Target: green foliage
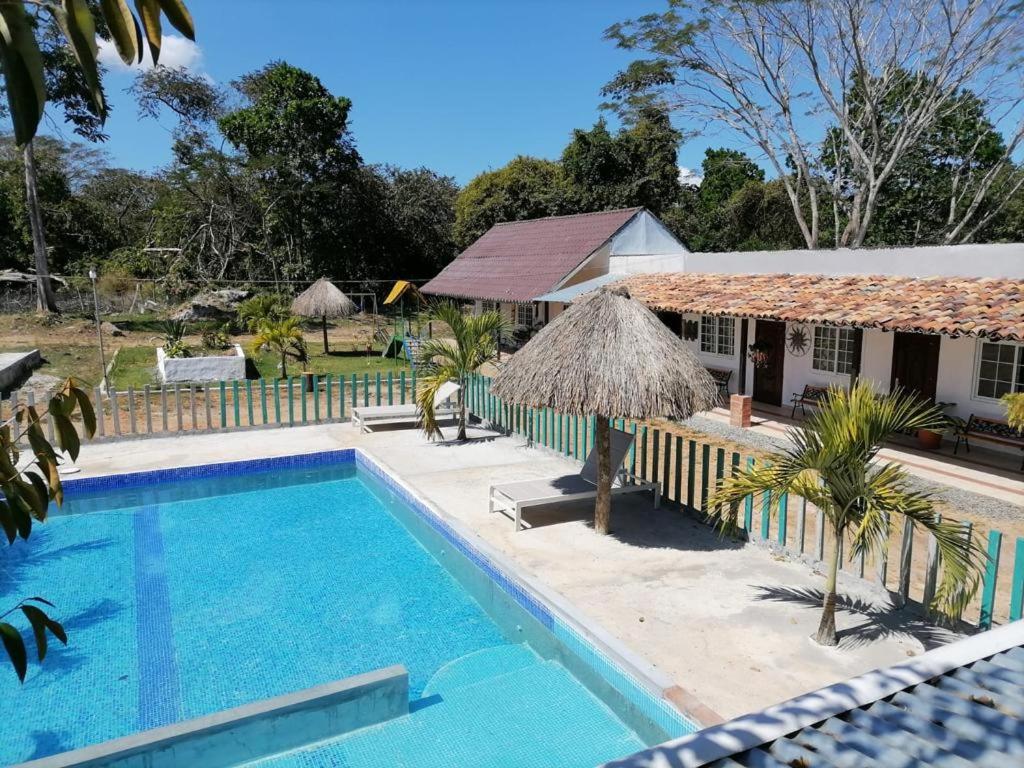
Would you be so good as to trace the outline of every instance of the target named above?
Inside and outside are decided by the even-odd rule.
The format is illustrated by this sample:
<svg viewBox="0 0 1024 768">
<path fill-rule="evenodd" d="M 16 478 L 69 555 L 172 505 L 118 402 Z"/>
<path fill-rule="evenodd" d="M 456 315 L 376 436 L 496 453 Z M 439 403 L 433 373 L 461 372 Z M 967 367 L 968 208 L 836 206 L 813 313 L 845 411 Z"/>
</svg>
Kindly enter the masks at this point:
<svg viewBox="0 0 1024 768">
<path fill-rule="evenodd" d="M 238 305 L 238 322 L 250 333 L 256 333 L 260 327 L 268 322 L 278 322 L 290 316 L 289 304 L 285 298 L 279 294 L 273 293 L 262 293 L 251 297 Z"/>
<path fill-rule="evenodd" d="M 204 349 L 212 351 L 217 351 L 227 349 L 230 345 L 230 326 L 227 324 L 219 326 L 209 327 L 203 330 L 201 337 L 201 343 Z"/>
<path fill-rule="evenodd" d="M 1010 426 L 1019 430 L 1024 431 L 1024 393 L 1018 393 L 1005 394 L 1002 399 L 1007 409 L 1007 419 Z"/>
<path fill-rule="evenodd" d="M 97 17 L 110 33 L 123 60 L 127 63 L 141 61 L 142 52 L 138 42 L 138 23 L 123 0 L 101 0 L 98 9 L 85 0 L 63 0 L 59 3 L 9 2 L 0 5 L 0 59 L 3 65 L 8 103 L 18 145 L 24 145 L 34 137 L 46 104 L 48 85 L 46 62 L 35 33 L 41 21 L 58 27 L 77 64 L 80 81 L 84 84 L 91 111 L 101 122 L 106 118 L 107 106 L 100 79 L 100 68 L 97 58 Z M 176 29 L 190 39 L 194 39 L 194 29 L 189 13 L 182 0 L 137 0 L 139 20 L 149 42 L 154 62 L 158 60 L 161 38 L 161 11 Z"/>
<path fill-rule="evenodd" d="M 51 399 L 45 412 L 33 406 L 20 405 L 12 416 L 0 426 L 0 525 L 9 543 L 30 537 L 35 522 L 45 522 L 51 502 L 60 507 L 63 502 L 63 491 L 58 469 L 58 449 L 68 454 L 72 461 L 78 458 L 80 437 L 73 420 L 77 412 L 85 437 L 92 437 L 96 429 L 96 416 L 86 391 L 69 378 Z M 26 643 L 18 627 L 6 619 L 18 613 L 27 621 L 34 637 L 37 657 L 41 663 L 46 657 L 49 635 L 66 645 L 67 637 L 62 625 L 48 616 L 45 609 L 55 607 L 42 597 L 28 597 L 0 615 L 0 636 L 7 656 L 20 680 L 24 680 L 27 669 L 28 655 Z M 30 447 L 31 459 L 23 463 L 16 433 L 23 433 Z M 52 421 L 57 445 L 46 438 L 42 424 L 48 419 Z"/>
<path fill-rule="evenodd" d="M 163 323 L 163 330 L 162 345 L 166 356 L 170 358 L 186 358 L 192 356 L 192 350 L 186 343 L 184 338 L 187 333 L 187 322 L 180 320 L 171 320 Z"/>
<path fill-rule="evenodd" d="M 834 536 L 828 565 L 823 615 L 817 638 L 823 644 L 836 645 L 835 602 L 838 555 L 845 538 L 850 540 L 852 554 L 879 552 L 887 545 L 894 516 L 903 516 L 935 537 L 942 566 L 941 582 L 935 595 L 933 607 L 956 616 L 976 592 L 985 558 L 984 549 L 955 521 L 942 519 L 935 511 L 930 494 L 913 490 L 906 471 L 897 463 L 878 461 L 877 454 L 889 437 L 898 432 L 945 428 L 948 422 L 940 408 L 901 391 L 878 397 L 868 383 L 860 382 L 850 391 L 831 389 L 818 410 L 799 428 L 790 429 L 788 435 L 793 447 L 771 455 L 757 467 L 742 470 L 727 479 L 706 505 L 728 528 L 733 526 L 735 511 L 747 496 L 767 497 L 776 503 L 782 494 L 800 495 L 822 512 Z"/>
<path fill-rule="evenodd" d="M 459 194 L 455 202 L 455 239 L 460 248 L 465 248 L 496 223 L 544 217 L 568 212 L 565 202 L 563 177 L 560 164 L 552 161 L 519 155 L 501 169 L 483 173 L 474 178 Z"/>
<path fill-rule="evenodd" d="M 308 359 L 308 353 L 302 333 L 301 323 L 299 319 L 294 317 L 289 317 L 282 320 L 267 320 L 260 327 L 251 344 L 251 352 L 255 357 L 265 350 L 278 354 L 281 362 L 280 369 L 282 378 L 287 378 L 287 363 L 290 358 L 304 364 Z"/>
<path fill-rule="evenodd" d="M 496 356 L 498 340 L 509 332 L 508 322 L 497 312 L 486 312 L 476 315 L 464 313 L 459 305 L 450 301 L 441 301 L 431 306 L 426 313 L 428 319 L 446 325 L 450 331 L 450 336 L 429 338 L 420 344 L 417 364 L 421 373 L 416 394 L 416 403 L 421 416 L 422 429 L 430 439 L 441 435 L 434 410 L 434 399 L 441 386 L 448 382 L 459 384 L 458 399 L 459 421 L 457 440 L 466 440 L 466 413 L 465 394 L 469 376 Z"/>
</svg>

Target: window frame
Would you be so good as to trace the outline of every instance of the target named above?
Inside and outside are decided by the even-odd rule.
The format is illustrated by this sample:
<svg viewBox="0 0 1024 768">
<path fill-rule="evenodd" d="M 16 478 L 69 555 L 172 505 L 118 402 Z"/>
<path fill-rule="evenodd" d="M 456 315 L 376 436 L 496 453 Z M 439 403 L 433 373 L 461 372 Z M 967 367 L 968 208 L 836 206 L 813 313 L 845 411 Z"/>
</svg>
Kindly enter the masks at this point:
<svg viewBox="0 0 1024 768">
<path fill-rule="evenodd" d="M 535 318 L 534 308 L 532 304 L 525 304 L 517 303 L 515 306 L 515 324 L 520 327 L 532 328 L 534 324 Z M 525 323 L 521 322 L 521 312 L 529 312 L 529 321 Z"/>
<path fill-rule="evenodd" d="M 729 316 L 701 315 L 699 323 L 697 343 L 700 354 L 732 359 L 736 357 L 736 331 L 735 318 Z M 710 334 L 713 349 L 704 349 L 705 324 L 712 326 Z M 729 333 L 723 336 L 723 327 L 726 323 L 729 327 Z M 722 351 L 724 347 L 722 343 L 724 339 L 728 340 L 727 351 Z"/>
<path fill-rule="evenodd" d="M 971 386 L 971 399 L 987 403 L 1001 404 L 1001 396 L 980 395 L 978 391 L 981 380 L 981 371 L 982 357 L 985 345 L 989 345 L 1001 347 L 1010 347 L 1014 349 L 1014 359 L 1012 365 L 1012 370 L 1015 375 L 1010 384 L 1010 393 L 1024 393 L 1024 343 L 1008 341 L 996 341 L 980 338 L 976 344 Z M 994 381 L 998 383 L 999 379 L 997 377 Z"/>
<path fill-rule="evenodd" d="M 811 368 L 815 373 L 836 376 L 851 377 L 853 373 L 854 350 L 857 336 L 856 329 L 843 326 L 827 325 L 815 325 L 812 332 L 811 347 Z M 833 342 L 824 350 L 828 355 L 819 355 L 819 332 L 827 332 L 832 336 Z M 840 370 L 840 356 L 844 357 L 843 364 L 849 370 Z M 830 366 L 823 368 L 818 365 L 819 360 L 824 360 Z"/>
</svg>

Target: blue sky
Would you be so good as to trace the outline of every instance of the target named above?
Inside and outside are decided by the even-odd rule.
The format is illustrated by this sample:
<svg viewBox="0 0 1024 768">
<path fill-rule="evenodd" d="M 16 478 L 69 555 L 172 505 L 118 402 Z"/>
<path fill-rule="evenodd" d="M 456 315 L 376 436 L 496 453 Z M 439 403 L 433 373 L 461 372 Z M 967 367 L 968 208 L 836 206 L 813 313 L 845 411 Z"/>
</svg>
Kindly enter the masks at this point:
<svg viewBox="0 0 1024 768">
<path fill-rule="evenodd" d="M 508 2 L 453 0 L 418 2 L 351 0 L 188 0 L 197 26 L 198 51 L 191 50 L 179 39 L 164 47 L 170 56 L 184 60 L 222 84 L 278 58 L 316 73 L 333 93 L 353 99 L 352 126 L 359 150 L 368 162 L 432 168 L 464 183 L 483 170 L 498 168 L 518 153 L 556 158 L 575 127 L 588 127 L 599 117 L 600 88 L 630 58 L 602 39 L 603 30 L 614 21 L 663 8 L 660 0 L 633 2 L 605 0 L 521 0 Z M 155 169 L 169 161 L 169 118 L 164 125 L 138 119 L 132 98 L 124 92 L 133 75 L 114 65 L 105 80 L 114 112 L 109 120 L 107 150 L 115 164 L 137 169 Z M 680 149 L 680 166 L 699 167 L 706 142 L 694 141 Z"/>
</svg>

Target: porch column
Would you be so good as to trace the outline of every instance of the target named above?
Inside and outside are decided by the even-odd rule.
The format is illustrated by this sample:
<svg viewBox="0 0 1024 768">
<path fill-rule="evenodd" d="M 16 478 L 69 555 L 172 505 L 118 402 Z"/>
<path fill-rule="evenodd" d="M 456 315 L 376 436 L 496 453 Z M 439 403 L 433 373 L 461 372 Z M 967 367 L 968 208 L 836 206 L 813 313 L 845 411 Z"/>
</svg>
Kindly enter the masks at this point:
<svg viewBox="0 0 1024 768">
<path fill-rule="evenodd" d="M 855 328 L 854 333 L 853 354 L 851 363 L 852 367 L 850 381 L 851 389 L 857 384 L 861 371 L 862 360 L 863 340 L 864 336 L 862 328 Z"/>
<path fill-rule="evenodd" d="M 747 354 L 749 327 L 749 322 L 747 318 L 742 318 L 740 328 L 739 364 L 737 390 L 737 394 L 742 395 L 746 395 L 747 363 Z"/>
</svg>

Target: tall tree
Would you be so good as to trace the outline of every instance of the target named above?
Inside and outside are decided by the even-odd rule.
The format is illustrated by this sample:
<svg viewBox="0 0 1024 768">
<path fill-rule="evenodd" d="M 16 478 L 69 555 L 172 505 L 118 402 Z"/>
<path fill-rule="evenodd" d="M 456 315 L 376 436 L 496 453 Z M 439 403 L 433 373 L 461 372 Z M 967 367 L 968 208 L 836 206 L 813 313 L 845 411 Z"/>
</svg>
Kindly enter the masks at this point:
<svg viewBox="0 0 1024 768">
<path fill-rule="evenodd" d="M 517 156 L 504 167 L 478 175 L 460 192 L 455 203 L 455 237 L 459 248 L 465 248 L 496 223 L 536 218 L 567 213 L 564 179 L 560 163 L 527 156 Z"/>
<path fill-rule="evenodd" d="M 613 25 L 605 35 L 619 47 L 642 55 L 608 84 L 604 92 L 626 111 L 653 103 L 692 119 L 726 127 L 762 152 L 785 189 L 807 248 L 817 248 L 821 239 L 823 210 L 821 178 L 826 136 L 832 124 L 852 167 L 843 187 L 850 201 L 848 222 L 839 244 L 857 247 L 864 243 L 879 205 L 880 195 L 901 160 L 918 148 L 943 117 L 957 110 L 956 96 L 966 89 L 989 95 L 984 114 L 1007 117 L 1008 133 L 1001 159 L 976 182 L 973 195 L 958 212 L 944 240 L 954 242 L 967 238 L 982 201 L 1007 167 L 1024 139 L 1024 113 L 1015 107 L 1024 101 L 1016 48 L 1024 30 L 1021 0 L 962 1 L 956 0 L 790 0 L 768 3 L 755 0 L 669 0 L 669 10 Z M 850 83 L 856 84 L 857 109 L 850 102 Z M 899 115 L 897 122 L 885 123 L 885 115 Z"/>
<path fill-rule="evenodd" d="M 575 130 L 571 141 L 562 153 L 561 164 L 564 176 L 568 203 L 576 213 L 623 207 L 643 206 L 659 215 L 677 201 L 680 191 L 677 151 L 681 135 L 671 124 L 667 115 L 651 108 L 640 111 L 633 123 L 612 136 L 602 118 L 591 130 Z"/>
</svg>

